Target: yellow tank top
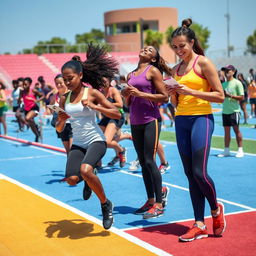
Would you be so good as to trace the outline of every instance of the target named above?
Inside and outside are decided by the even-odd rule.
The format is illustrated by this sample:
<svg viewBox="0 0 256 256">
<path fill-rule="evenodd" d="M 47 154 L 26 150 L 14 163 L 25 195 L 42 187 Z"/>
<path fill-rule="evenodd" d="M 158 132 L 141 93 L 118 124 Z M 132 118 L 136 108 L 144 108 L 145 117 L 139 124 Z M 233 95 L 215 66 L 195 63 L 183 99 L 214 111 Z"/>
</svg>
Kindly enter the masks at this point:
<svg viewBox="0 0 256 256">
<path fill-rule="evenodd" d="M 190 95 L 185 95 L 179 94 L 178 99 L 178 101 L 177 110 L 175 114 L 176 116 L 181 115 L 202 115 L 211 114 L 212 110 L 210 102 Z M 197 56 L 190 71 L 181 76 L 179 75 L 178 74 L 180 66 L 178 68 L 176 73 L 174 77 L 176 81 L 194 90 L 202 91 L 205 92 L 209 92 L 210 90 L 210 86 L 207 80 L 195 72 L 195 65 L 197 61 L 199 56 Z"/>
</svg>

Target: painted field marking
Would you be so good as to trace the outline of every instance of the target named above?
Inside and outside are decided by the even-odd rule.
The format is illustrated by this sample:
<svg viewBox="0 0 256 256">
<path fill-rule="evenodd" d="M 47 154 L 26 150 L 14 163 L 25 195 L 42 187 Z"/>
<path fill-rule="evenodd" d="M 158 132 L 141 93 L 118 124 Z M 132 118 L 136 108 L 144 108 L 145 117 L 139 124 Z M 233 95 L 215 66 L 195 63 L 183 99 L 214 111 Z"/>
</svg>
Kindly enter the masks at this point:
<svg viewBox="0 0 256 256">
<path fill-rule="evenodd" d="M 0 174 L 0 179 L 4 179 L 38 196 L 70 211 L 81 216 L 90 221 L 102 226 L 102 221 L 86 213 L 79 210 L 60 201 L 43 193 L 24 184 L 16 180 L 2 174 Z M 172 255 L 139 239 L 121 230 L 114 227 L 111 227 L 110 231 L 123 238 L 157 255 L 162 256 L 172 256 Z"/>
</svg>

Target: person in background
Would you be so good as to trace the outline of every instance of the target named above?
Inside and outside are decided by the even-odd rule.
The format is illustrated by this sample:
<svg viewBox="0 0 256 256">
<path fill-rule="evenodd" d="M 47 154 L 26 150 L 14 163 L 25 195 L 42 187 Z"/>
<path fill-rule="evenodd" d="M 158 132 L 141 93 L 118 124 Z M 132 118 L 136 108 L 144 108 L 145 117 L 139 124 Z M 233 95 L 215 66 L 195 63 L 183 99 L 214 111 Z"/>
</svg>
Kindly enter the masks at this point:
<svg viewBox="0 0 256 256">
<path fill-rule="evenodd" d="M 252 68 L 250 69 L 249 70 L 249 75 L 247 79 L 248 82 L 251 82 L 252 80 L 256 80 L 256 73 L 255 73 L 253 68 Z"/>
<path fill-rule="evenodd" d="M 45 108 L 45 116 L 47 120 L 47 123 L 50 123 L 50 119 L 51 113 L 50 109 L 46 106 L 49 105 L 53 105 L 55 102 L 55 95 L 57 92 L 55 87 L 51 85 L 48 84 L 47 85 L 43 76 L 39 76 L 37 80 L 38 80 L 39 84 L 36 85 L 38 91 L 43 93 L 44 95 L 43 104 Z"/>
<path fill-rule="evenodd" d="M 8 109 L 7 103 L 7 99 L 5 91 L 6 88 L 4 84 L 0 81 L 0 123 L 2 123 L 4 131 L 4 135 L 7 135 L 7 128 L 6 117 L 6 113 Z"/>
<path fill-rule="evenodd" d="M 73 143 L 67 158 L 66 171 L 66 180 L 69 185 L 75 185 L 84 179 L 84 184 L 83 197 L 85 201 L 90 198 L 92 191 L 96 194 L 100 201 L 103 219 L 103 228 L 108 229 L 112 226 L 113 220 L 113 203 L 106 197 L 104 189 L 99 178 L 95 175 L 94 170 L 97 164 L 103 157 L 107 148 L 105 136 L 96 122 L 96 111 L 100 112 L 111 119 L 121 119 L 121 114 L 117 108 L 109 101 L 105 97 L 99 90 L 104 87 L 104 83 L 103 77 L 112 77 L 117 71 L 118 64 L 112 59 L 108 55 L 105 49 L 101 46 L 89 44 L 86 56 L 86 61 L 81 61 L 80 56 L 74 56 L 71 61 L 66 62 L 62 67 L 61 71 L 65 84 L 70 91 L 61 97 L 59 106 L 67 112 L 62 111 L 58 112 L 58 119 L 56 123 L 56 131 L 62 132 L 66 124 L 68 118 L 70 121 L 73 133 Z M 89 83 L 92 88 L 85 87 L 83 83 Z"/>
<path fill-rule="evenodd" d="M 248 90 L 248 94 L 249 100 L 251 107 L 251 113 L 250 118 L 255 117 L 256 117 L 256 80 L 251 80 L 250 84 L 249 82 Z"/>
<path fill-rule="evenodd" d="M 211 138 L 214 127 L 214 120 L 210 102 L 222 103 L 224 99 L 224 93 L 216 69 L 210 60 L 204 56 L 204 52 L 200 45 L 195 33 L 190 27 L 192 23 L 192 19 L 186 19 L 182 21 L 182 26 L 174 30 L 171 36 L 170 44 L 172 49 L 182 62 L 173 67 L 173 72 L 174 78 L 177 82 L 171 86 L 166 87 L 172 99 L 172 103 L 176 105 L 177 109 L 175 116 L 175 129 L 178 149 L 189 184 L 189 190 L 194 212 L 195 223 L 187 232 L 179 237 L 179 241 L 186 242 L 208 237 L 208 232 L 204 221 L 205 203 L 205 199 L 207 199 L 211 209 L 213 224 L 213 231 L 215 236 L 221 236 L 225 230 L 226 224 L 224 216 L 224 206 L 221 202 L 217 202 L 217 197 L 214 183 L 207 171 L 207 165 L 210 149 Z"/>
<path fill-rule="evenodd" d="M 239 158 L 244 156 L 243 148 L 242 143 L 243 145 L 242 134 L 239 128 L 240 116 L 240 101 L 244 100 L 244 91 L 242 83 L 237 79 L 235 78 L 237 73 L 236 69 L 233 65 L 229 65 L 222 68 L 225 73 L 226 81 L 222 84 L 225 95 L 225 99 L 223 103 L 222 116 L 224 131 L 224 152 L 218 155 L 218 157 L 225 157 L 230 156 L 230 151 L 229 147 L 231 139 L 231 126 L 235 133 L 238 146 L 238 151 L 235 156 Z"/>
<path fill-rule="evenodd" d="M 248 100 L 248 83 L 245 79 L 242 73 L 239 73 L 237 77 L 240 82 L 242 83 L 244 90 L 244 99 L 240 101 L 240 106 L 243 112 L 244 122 L 244 124 L 247 124 L 247 121 L 248 115 L 246 107 Z"/>
<path fill-rule="evenodd" d="M 162 195 L 162 177 L 157 167 L 155 160 L 155 156 L 159 140 L 159 136 L 161 128 L 161 117 L 157 103 L 166 102 L 168 98 L 163 81 L 163 72 L 170 73 L 170 69 L 159 54 L 158 50 L 151 46 L 146 46 L 139 52 L 139 62 L 137 68 L 128 75 L 127 81 L 128 85 L 122 90 L 122 94 L 125 98 L 130 110 L 130 121 L 134 147 L 137 153 L 142 170 L 143 179 L 147 194 L 147 200 L 145 204 L 134 212 L 137 214 L 142 214 L 144 219 L 154 218 L 163 215 L 164 211 L 163 203 L 164 199 L 168 194 L 167 187 L 164 187 L 165 195 Z"/>
<path fill-rule="evenodd" d="M 218 75 L 221 83 L 225 82 L 226 80 L 224 71 L 220 70 L 218 70 Z"/>
<path fill-rule="evenodd" d="M 28 124 L 32 131 L 35 135 L 35 142 L 39 142 L 39 139 L 41 139 L 41 133 L 38 126 L 35 122 L 34 118 L 39 114 L 39 105 L 38 105 L 41 100 L 43 100 L 44 96 L 43 94 L 34 88 L 32 89 L 31 87 L 32 83 L 32 79 L 29 77 L 25 77 L 24 80 L 23 86 L 23 90 L 21 90 L 18 102 L 21 103 L 21 99 L 23 100 L 25 117 L 26 124 Z"/>
<path fill-rule="evenodd" d="M 72 145 L 73 140 L 73 136 L 71 124 L 70 123 L 67 119 L 65 127 L 61 133 L 57 132 L 57 137 L 61 139 L 62 142 L 66 152 L 68 156 L 68 154 Z M 58 92 L 56 95 L 55 105 L 59 106 L 60 98 L 64 95 L 68 93 L 68 90 L 65 84 L 63 79 L 62 74 L 58 74 L 54 79 L 55 85 L 58 91 Z M 53 118 L 51 122 L 52 126 L 55 127 L 57 120 L 57 114 L 55 113 L 53 113 Z"/>
<path fill-rule="evenodd" d="M 25 121 L 21 118 L 20 111 L 20 106 L 18 102 L 19 97 L 20 93 L 20 88 L 18 82 L 18 80 L 13 80 L 12 83 L 13 87 L 12 94 L 12 105 L 13 109 L 12 109 L 15 114 L 16 119 L 18 124 L 19 130 L 18 128 L 17 132 L 25 131 L 24 130 Z"/>
<path fill-rule="evenodd" d="M 125 166 L 126 160 L 126 149 L 119 144 L 114 138 L 114 137 L 121 128 L 124 123 L 124 114 L 122 110 L 123 106 L 123 101 L 120 92 L 113 86 L 111 86 L 111 78 L 103 77 L 104 82 L 104 86 L 103 86 L 101 91 L 108 101 L 110 101 L 113 105 L 119 109 L 121 114 L 121 118 L 119 119 L 112 119 L 102 114 L 102 118 L 99 122 L 98 124 L 104 133 L 104 134 L 106 138 L 107 148 L 112 148 L 116 151 L 116 155 L 112 161 L 107 165 L 112 166 L 113 166 L 112 162 L 116 163 L 115 162 L 115 160 L 118 159 L 120 164 L 121 168 Z"/>
</svg>

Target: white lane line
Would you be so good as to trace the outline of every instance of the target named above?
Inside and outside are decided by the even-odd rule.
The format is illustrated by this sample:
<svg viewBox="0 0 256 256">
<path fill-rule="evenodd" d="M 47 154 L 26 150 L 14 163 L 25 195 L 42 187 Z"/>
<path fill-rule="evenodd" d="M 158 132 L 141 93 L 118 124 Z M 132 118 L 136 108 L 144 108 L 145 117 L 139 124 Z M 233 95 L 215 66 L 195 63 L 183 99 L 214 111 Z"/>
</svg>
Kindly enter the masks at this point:
<svg viewBox="0 0 256 256">
<path fill-rule="evenodd" d="M 43 193 L 32 188 L 18 181 L 6 176 L 2 174 L 0 174 L 0 179 L 3 179 L 8 181 L 19 186 L 24 189 L 37 195 L 51 202 L 64 208 L 89 220 L 90 221 L 102 226 L 102 221 L 86 213 L 79 210 L 60 201 Z M 111 227 L 110 231 L 123 238 L 135 244 L 136 244 L 145 249 L 160 256 L 172 256 L 172 255 L 162 250 L 131 235 L 121 230 L 114 227 Z"/>
<path fill-rule="evenodd" d="M 0 159 L 0 162 L 6 161 L 10 161 L 23 160 L 32 159 L 43 158 L 52 157 L 52 155 L 42 155 L 40 156 L 32 156 L 24 157 L 8 158 Z"/>
<path fill-rule="evenodd" d="M 236 203 L 231 201 L 220 198 L 217 198 L 218 201 L 221 201 L 228 204 L 236 206 L 242 208 L 249 210 L 256 210 L 255 208 L 250 207 L 243 204 Z M 164 184 L 168 186 L 172 187 L 186 191 L 189 191 L 189 189 L 181 186 L 176 185 L 166 182 L 161 182 Z M 133 176 L 139 177 L 142 178 L 142 175 L 138 174 L 131 173 L 127 171 L 121 170 L 119 171 L 122 173 L 127 174 Z"/>
<path fill-rule="evenodd" d="M 176 142 L 172 142 L 168 141 L 160 140 L 161 143 L 169 145 L 177 145 L 177 144 Z M 211 147 L 211 150 L 219 151 L 223 151 L 225 149 L 221 148 L 217 148 Z M 256 156 L 256 154 L 252 153 L 250 153 L 244 152 L 245 155 L 254 156 Z M 236 154 L 238 152 L 236 151 L 230 151 L 230 153 L 232 153 Z"/>
<path fill-rule="evenodd" d="M 66 156 L 66 153 L 62 152 L 64 153 L 60 152 L 56 152 L 53 150 L 43 148 L 27 144 L 26 145 L 25 147 L 28 147 L 39 150 L 50 153 L 55 155 L 59 155 Z M 11 140 L 3 138 L 0 138 L 1 141 L 2 139 L 2 141 L 10 143 L 16 145 L 20 145 L 25 143 L 12 141 Z"/>
<path fill-rule="evenodd" d="M 141 228 L 145 228 L 157 226 L 162 226 L 170 224 L 180 223 L 183 222 L 194 221 L 194 218 L 189 219 L 177 220 L 174 221 L 163 223 L 149 225 L 145 226 L 141 225 L 135 227 L 120 229 L 123 231 L 135 230 Z M 255 210 L 242 210 L 244 211 L 240 211 L 229 213 L 225 213 L 225 216 L 232 215 L 243 214 L 241 213 L 255 212 Z M 212 218 L 212 216 L 205 216 L 205 220 L 206 219 Z"/>
</svg>

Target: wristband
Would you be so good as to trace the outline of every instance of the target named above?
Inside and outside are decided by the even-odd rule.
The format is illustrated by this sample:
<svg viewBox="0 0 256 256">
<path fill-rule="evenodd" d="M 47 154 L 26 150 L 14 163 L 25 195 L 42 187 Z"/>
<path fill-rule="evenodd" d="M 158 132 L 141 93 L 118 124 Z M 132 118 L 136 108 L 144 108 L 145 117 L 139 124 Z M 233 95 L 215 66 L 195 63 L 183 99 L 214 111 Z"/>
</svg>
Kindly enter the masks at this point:
<svg viewBox="0 0 256 256">
<path fill-rule="evenodd" d="M 119 108 L 119 112 L 122 114 L 124 114 L 124 112 L 123 108 Z"/>
</svg>

